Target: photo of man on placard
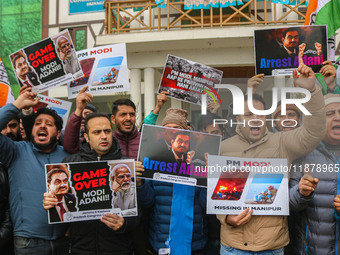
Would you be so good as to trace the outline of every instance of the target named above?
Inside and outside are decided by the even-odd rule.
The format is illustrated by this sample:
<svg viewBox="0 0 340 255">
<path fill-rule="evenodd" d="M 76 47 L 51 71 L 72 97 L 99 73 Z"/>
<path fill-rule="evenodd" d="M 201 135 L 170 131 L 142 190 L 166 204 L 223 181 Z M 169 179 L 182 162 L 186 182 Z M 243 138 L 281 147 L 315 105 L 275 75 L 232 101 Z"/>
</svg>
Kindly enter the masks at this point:
<svg viewBox="0 0 340 255">
<path fill-rule="evenodd" d="M 57 222 L 64 221 L 64 214 L 67 212 L 72 212 L 77 211 L 76 204 L 76 197 L 70 192 L 69 181 L 69 172 L 66 164 L 61 164 L 57 165 L 47 165 L 47 188 L 49 193 L 55 196 L 58 200 L 58 204 L 54 207 L 49 210 L 50 222 Z"/>
</svg>

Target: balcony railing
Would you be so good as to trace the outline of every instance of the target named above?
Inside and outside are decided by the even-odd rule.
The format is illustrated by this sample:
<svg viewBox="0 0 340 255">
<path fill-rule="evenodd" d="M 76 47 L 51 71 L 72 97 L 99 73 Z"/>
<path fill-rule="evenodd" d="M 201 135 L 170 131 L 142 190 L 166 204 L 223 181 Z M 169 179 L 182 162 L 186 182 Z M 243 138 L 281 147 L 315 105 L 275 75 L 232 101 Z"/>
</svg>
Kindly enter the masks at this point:
<svg viewBox="0 0 340 255">
<path fill-rule="evenodd" d="M 244 1 L 244 5 L 238 6 L 232 6 L 225 8 L 215 8 L 195 10 L 184 10 L 184 1 L 167 0 L 166 8 L 158 8 L 154 0 L 120 0 L 116 1 L 108 0 L 105 3 L 105 30 L 106 34 L 118 34 L 123 32 L 144 31 L 152 31 L 171 30 L 189 28 L 221 27 L 243 25 L 263 25 L 274 24 L 278 25 L 289 24 L 299 24 L 304 23 L 305 18 L 306 6 L 304 5 L 307 0 L 301 0 L 299 4 L 295 6 L 280 4 L 274 4 L 269 1 L 258 1 L 254 0 Z"/>
</svg>

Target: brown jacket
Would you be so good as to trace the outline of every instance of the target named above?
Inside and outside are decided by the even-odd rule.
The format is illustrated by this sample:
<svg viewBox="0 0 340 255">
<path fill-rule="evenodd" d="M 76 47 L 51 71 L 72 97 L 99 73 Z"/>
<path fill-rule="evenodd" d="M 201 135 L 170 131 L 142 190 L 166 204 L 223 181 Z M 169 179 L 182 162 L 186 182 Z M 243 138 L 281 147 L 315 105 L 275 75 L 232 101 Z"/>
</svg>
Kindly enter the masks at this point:
<svg viewBox="0 0 340 255">
<path fill-rule="evenodd" d="M 237 127 L 237 134 L 223 142 L 221 148 L 221 155 L 228 156 L 254 158 L 287 158 L 289 167 L 292 161 L 312 151 L 319 143 L 324 138 L 326 130 L 326 123 L 324 105 L 324 101 L 321 90 L 318 88 L 312 94 L 311 100 L 303 105 L 309 110 L 312 115 L 304 116 L 303 125 L 297 129 L 285 132 L 272 133 L 267 130 L 263 138 L 252 144 L 245 140 Z M 224 245 L 242 250 L 259 251 L 277 249 L 284 247 L 289 243 L 287 220 L 285 216 L 252 216 L 249 222 L 240 227 L 234 227 L 226 224 L 226 215 L 216 215 L 221 223 L 221 241 Z"/>
</svg>

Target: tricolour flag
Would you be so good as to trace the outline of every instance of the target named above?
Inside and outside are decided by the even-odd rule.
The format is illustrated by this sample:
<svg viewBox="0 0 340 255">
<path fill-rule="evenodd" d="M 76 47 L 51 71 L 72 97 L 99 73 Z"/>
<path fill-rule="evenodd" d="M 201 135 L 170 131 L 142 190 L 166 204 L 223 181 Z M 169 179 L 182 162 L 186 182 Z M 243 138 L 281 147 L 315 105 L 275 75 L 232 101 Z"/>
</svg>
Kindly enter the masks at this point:
<svg viewBox="0 0 340 255">
<path fill-rule="evenodd" d="M 335 42 L 334 35 L 337 29 L 340 28 L 340 0 L 310 0 L 308 7 L 305 21 L 305 25 L 327 25 L 328 41 L 328 59 L 334 62 L 335 54 Z"/>
<path fill-rule="evenodd" d="M 8 103 L 11 103 L 15 101 L 9 82 L 8 78 L 7 73 L 1 59 L 0 60 L 0 108 Z"/>
</svg>

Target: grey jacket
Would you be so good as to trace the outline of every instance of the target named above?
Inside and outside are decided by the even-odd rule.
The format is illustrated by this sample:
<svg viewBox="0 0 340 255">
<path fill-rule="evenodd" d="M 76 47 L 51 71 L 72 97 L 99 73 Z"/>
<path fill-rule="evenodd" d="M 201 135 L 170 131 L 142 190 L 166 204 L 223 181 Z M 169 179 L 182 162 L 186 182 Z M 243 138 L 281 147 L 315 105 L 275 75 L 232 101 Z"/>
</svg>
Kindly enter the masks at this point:
<svg viewBox="0 0 340 255">
<path fill-rule="evenodd" d="M 339 254 L 339 219 L 333 206 L 333 200 L 336 195 L 340 194 L 339 189 L 339 168 L 335 169 L 336 165 L 339 160 L 334 157 L 326 148 L 322 141 L 315 150 L 294 162 L 293 166 L 290 173 L 290 209 L 298 213 L 294 214 L 295 228 L 290 231 L 294 231 L 291 236 L 296 240 L 292 240 L 294 244 L 294 249 L 296 254 L 320 255 L 327 254 Z M 298 185 L 300 180 L 304 173 L 304 164 L 310 164 L 311 175 L 315 178 L 319 178 L 319 182 L 314 192 L 310 196 L 305 197 L 300 194 Z"/>
</svg>

